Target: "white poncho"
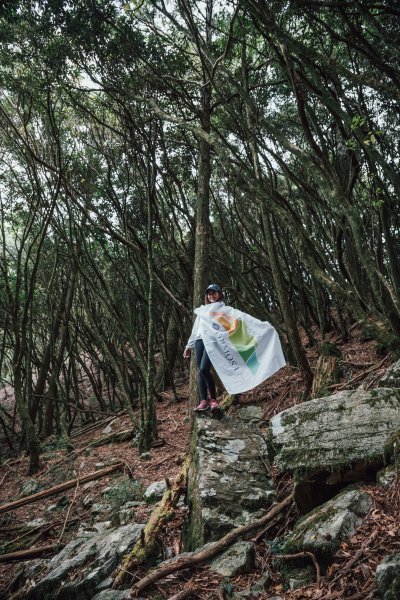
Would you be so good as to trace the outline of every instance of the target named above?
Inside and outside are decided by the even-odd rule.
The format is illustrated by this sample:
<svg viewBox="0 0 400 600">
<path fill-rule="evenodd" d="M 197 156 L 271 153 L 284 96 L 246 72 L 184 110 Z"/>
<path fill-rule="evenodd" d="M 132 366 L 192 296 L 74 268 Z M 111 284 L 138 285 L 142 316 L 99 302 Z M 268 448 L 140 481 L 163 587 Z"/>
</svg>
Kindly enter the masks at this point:
<svg viewBox="0 0 400 600">
<path fill-rule="evenodd" d="M 258 385 L 281 368 L 286 364 L 277 332 L 270 323 L 261 321 L 247 314 L 225 305 L 222 301 L 199 307 L 194 311 L 199 318 L 199 331 L 209 357 L 228 393 L 233 394 L 245 392 Z"/>
</svg>

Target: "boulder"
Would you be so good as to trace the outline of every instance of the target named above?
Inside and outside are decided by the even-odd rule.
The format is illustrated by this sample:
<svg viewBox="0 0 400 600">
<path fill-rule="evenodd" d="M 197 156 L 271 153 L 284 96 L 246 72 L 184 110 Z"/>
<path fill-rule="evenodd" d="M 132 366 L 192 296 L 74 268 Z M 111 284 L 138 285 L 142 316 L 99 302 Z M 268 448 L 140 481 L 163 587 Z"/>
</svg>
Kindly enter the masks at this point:
<svg viewBox="0 0 400 600">
<path fill-rule="evenodd" d="M 309 514 L 299 520 L 295 525 L 293 532 L 286 536 L 281 547 L 282 554 L 293 554 L 305 551 L 310 551 L 316 556 L 320 563 L 322 568 L 326 567 L 332 560 L 334 555 L 342 541 L 354 534 L 355 530 L 362 522 L 363 518 L 372 508 L 372 500 L 368 493 L 358 490 L 345 490 L 323 505 L 316 508 Z"/>
<path fill-rule="evenodd" d="M 136 543 L 144 526 L 136 524 L 130 524 L 111 531 L 105 528 L 87 530 L 70 543 L 58 554 L 50 560 L 35 561 L 34 570 L 27 573 L 27 580 L 34 581 L 34 574 L 40 573 L 40 579 L 29 589 L 24 597 L 28 600 L 68 600 L 72 598 L 89 600 L 95 596 L 99 590 L 95 588 L 109 577 L 120 562 L 120 558 Z"/>
<path fill-rule="evenodd" d="M 376 575 L 376 583 L 379 594 L 382 600 L 398 600 L 400 597 L 400 554 L 395 554 L 397 555 L 386 556 L 381 564 L 377 566 Z"/>
<path fill-rule="evenodd" d="M 209 563 L 209 568 L 227 577 L 231 577 L 243 573 L 247 573 L 255 568 L 255 551 L 254 544 L 250 542 L 241 541 L 232 545 L 224 552 Z"/>
<path fill-rule="evenodd" d="M 300 511 L 305 513 L 331 497 L 350 482 L 374 480 L 377 472 L 383 465 L 386 443 L 393 433 L 400 430 L 400 390 L 383 388 L 368 391 L 358 390 L 341 392 L 326 398 L 321 398 L 308 401 L 281 412 L 271 419 L 271 443 L 275 456 L 275 463 L 281 471 L 294 471 L 296 475 L 295 499 Z"/>
<path fill-rule="evenodd" d="M 191 467 L 188 478 L 188 497 L 189 513 L 184 532 L 184 548 L 190 551 L 208 542 L 217 540 L 235 527 L 252 522 L 264 514 L 275 499 L 275 492 L 269 470 L 266 444 L 260 432 L 238 420 L 226 418 L 222 420 L 201 417 L 196 420 L 191 449 L 192 455 Z"/>
</svg>

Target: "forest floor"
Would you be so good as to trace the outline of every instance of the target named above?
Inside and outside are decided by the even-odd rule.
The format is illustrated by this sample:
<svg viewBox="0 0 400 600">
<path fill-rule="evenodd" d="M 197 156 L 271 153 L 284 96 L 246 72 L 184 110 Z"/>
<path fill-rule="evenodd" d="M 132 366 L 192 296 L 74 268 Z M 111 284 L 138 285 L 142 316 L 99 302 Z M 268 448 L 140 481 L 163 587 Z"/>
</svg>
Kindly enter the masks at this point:
<svg viewBox="0 0 400 600">
<path fill-rule="evenodd" d="M 81 522 L 90 523 L 92 503 L 104 503 L 103 492 L 118 480 L 121 492 L 121 481 L 133 482 L 138 495 L 152 482 L 165 479 L 172 481 L 178 472 L 188 449 L 188 384 L 184 380 L 177 388 L 179 402 L 174 404 L 171 392 L 164 392 L 157 406 L 159 436 L 165 445 L 151 449 L 149 460 L 141 460 L 138 449 L 129 441 L 88 448 L 91 441 L 102 436 L 107 423 L 103 423 L 97 428 L 72 437 L 74 451 L 68 454 L 65 448 L 60 448 L 48 441 L 42 455 L 41 471 L 33 477 L 27 475 L 29 458 L 23 454 L 5 459 L 0 469 L 0 505 L 21 497 L 21 485 L 32 478 L 45 489 L 74 478 L 78 482 L 69 490 L 0 515 L 0 553 L 4 554 L 24 546 L 20 531 L 23 525 L 41 517 L 45 518 L 47 525 L 40 525 L 25 547 L 38 547 L 59 544 L 64 545 L 75 536 Z M 371 483 L 363 487 L 373 498 L 374 508 L 352 538 L 342 543 L 328 572 L 320 578 L 319 585 L 314 584 L 292 592 L 283 591 L 270 547 L 263 538 L 256 542 L 256 569 L 249 574 L 231 578 L 229 582 L 205 566 L 185 570 L 170 576 L 142 595 L 147 598 L 170 598 L 185 588 L 193 588 L 193 597 L 202 600 L 228 598 L 223 586 L 231 586 L 237 591 L 249 589 L 264 572 L 270 570 L 273 581 L 272 586 L 257 597 L 265 599 L 278 595 L 285 600 L 321 599 L 326 600 L 342 599 L 355 600 L 375 599 L 375 569 L 385 555 L 400 552 L 400 474 L 393 484 L 385 489 Z M 264 415 L 267 420 L 278 412 L 301 402 L 304 389 L 298 370 L 287 366 L 258 388 L 239 397 L 229 411 L 233 415 L 244 405 L 255 404 L 264 407 Z M 345 369 L 339 387 L 350 389 L 363 383 L 367 387 L 373 387 L 391 363 L 390 357 L 377 357 L 374 341 L 363 342 L 359 333 L 353 330 L 351 341 L 339 345 Z M 171 556 L 181 551 L 180 535 L 186 508 L 178 508 L 172 521 L 166 524 L 160 540 L 164 556 Z M 2 563 L 0 555 L 0 598 L 8 599 L 23 567 L 23 562 Z M 78 481 L 85 476 L 117 462 L 121 464 L 118 471 L 94 482 L 80 485 Z M 293 509 L 284 521 L 268 532 L 269 540 L 283 534 L 297 517 Z M 279 500 L 290 494 L 291 478 L 275 473 Z M 113 432 L 129 429 L 132 425 L 127 415 L 123 413 L 116 417 L 110 426 Z M 137 509 L 135 521 L 144 523 L 153 509 L 152 505 Z M 310 349 L 308 353 L 311 364 L 315 364 L 317 357 L 316 349 Z M 59 502 L 61 496 L 65 499 L 55 512 L 48 512 L 49 506 Z M 137 575 L 144 576 L 144 570 Z"/>
</svg>

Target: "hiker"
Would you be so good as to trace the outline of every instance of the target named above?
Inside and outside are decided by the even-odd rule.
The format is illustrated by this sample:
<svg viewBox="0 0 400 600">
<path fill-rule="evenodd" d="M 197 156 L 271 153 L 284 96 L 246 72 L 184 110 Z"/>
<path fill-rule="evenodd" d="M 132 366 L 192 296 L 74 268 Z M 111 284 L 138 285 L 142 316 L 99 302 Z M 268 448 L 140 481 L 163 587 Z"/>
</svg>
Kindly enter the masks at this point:
<svg viewBox="0 0 400 600">
<path fill-rule="evenodd" d="M 277 332 L 269 322 L 264 322 L 225 304 L 223 300 L 224 295 L 221 286 L 217 284 L 210 284 L 205 291 L 205 304 L 195 309 L 196 319 L 183 355 L 187 359 L 194 348 L 199 371 L 198 382 L 200 402 L 194 410 L 200 412 L 209 410 L 214 411 L 221 410 L 216 395 L 216 387 L 211 371 L 212 365 L 229 394 L 238 394 L 256 387 L 286 364 Z"/>
<path fill-rule="evenodd" d="M 194 410 L 200 412 L 208 410 L 215 411 L 220 410 L 219 400 L 216 397 L 216 385 L 211 370 L 212 364 L 204 345 L 200 330 L 200 318 L 197 314 L 192 331 L 183 354 L 184 358 L 190 357 L 192 349 L 194 348 L 198 370 L 198 386 L 200 398 L 200 402 Z M 205 305 L 216 303 L 221 301 L 223 297 L 223 293 L 221 287 L 217 284 L 210 284 L 205 291 Z M 209 394 L 210 402 L 208 399 Z"/>
</svg>

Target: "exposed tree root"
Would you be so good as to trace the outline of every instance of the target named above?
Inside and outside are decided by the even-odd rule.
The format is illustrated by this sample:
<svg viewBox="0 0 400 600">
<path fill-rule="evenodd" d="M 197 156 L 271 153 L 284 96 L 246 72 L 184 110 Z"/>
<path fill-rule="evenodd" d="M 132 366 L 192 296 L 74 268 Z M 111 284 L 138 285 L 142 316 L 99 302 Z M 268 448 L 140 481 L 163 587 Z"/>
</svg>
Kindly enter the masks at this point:
<svg viewBox="0 0 400 600">
<path fill-rule="evenodd" d="M 314 554 L 308 551 L 305 551 L 294 554 L 275 555 L 275 558 L 285 560 L 293 560 L 307 557 L 311 559 L 315 568 L 316 572 L 316 584 L 318 589 L 320 586 L 320 567 L 318 562 Z"/>
<path fill-rule="evenodd" d="M 293 492 L 281 502 L 271 508 L 271 510 L 263 517 L 254 522 L 237 528 L 231 531 L 218 541 L 207 545 L 201 550 L 179 559 L 178 560 L 155 569 L 135 584 L 132 589 L 132 598 L 135 597 L 150 585 L 164 578 L 168 575 L 178 571 L 196 566 L 211 559 L 215 556 L 219 554 L 239 538 L 247 534 L 256 529 L 262 528 L 293 501 Z"/>
</svg>

